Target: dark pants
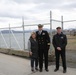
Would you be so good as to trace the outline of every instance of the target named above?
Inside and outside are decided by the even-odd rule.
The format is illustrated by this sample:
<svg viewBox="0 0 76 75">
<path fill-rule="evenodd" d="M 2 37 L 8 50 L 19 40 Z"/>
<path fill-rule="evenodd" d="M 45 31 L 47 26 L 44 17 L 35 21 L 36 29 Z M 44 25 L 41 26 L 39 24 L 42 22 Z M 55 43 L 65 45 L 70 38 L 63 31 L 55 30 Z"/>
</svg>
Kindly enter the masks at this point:
<svg viewBox="0 0 76 75">
<path fill-rule="evenodd" d="M 34 68 L 34 64 L 35 64 L 35 68 L 39 67 L 38 66 L 38 59 L 36 58 L 31 58 L 31 67 Z"/>
<path fill-rule="evenodd" d="M 62 61 L 63 69 L 66 70 L 66 58 L 65 51 L 55 51 L 56 59 L 56 69 L 59 69 L 59 62 L 60 56 L 61 54 Z"/>
<path fill-rule="evenodd" d="M 45 68 L 46 69 L 48 69 L 48 50 L 39 50 L 39 68 L 42 69 L 43 67 L 43 56 L 44 56 Z"/>
</svg>

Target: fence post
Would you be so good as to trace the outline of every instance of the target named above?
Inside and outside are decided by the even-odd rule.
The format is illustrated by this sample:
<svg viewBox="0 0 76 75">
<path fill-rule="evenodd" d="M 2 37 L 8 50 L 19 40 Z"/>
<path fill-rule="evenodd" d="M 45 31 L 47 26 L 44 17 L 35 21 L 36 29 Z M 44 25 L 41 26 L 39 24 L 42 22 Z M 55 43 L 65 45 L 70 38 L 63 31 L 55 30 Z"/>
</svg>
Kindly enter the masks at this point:
<svg viewBox="0 0 76 75">
<path fill-rule="evenodd" d="M 50 41 L 51 39 L 50 51 L 51 53 L 52 47 L 52 11 L 50 11 Z"/>
<path fill-rule="evenodd" d="M 9 47 L 11 50 L 11 32 L 10 23 L 9 26 Z"/>
<path fill-rule="evenodd" d="M 22 21 L 23 33 L 23 50 L 25 50 L 25 32 L 24 21 L 24 17 L 22 17 Z"/>
<path fill-rule="evenodd" d="M 61 20 L 62 32 L 64 28 L 63 27 L 63 16 L 61 16 Z"/>
</svg>

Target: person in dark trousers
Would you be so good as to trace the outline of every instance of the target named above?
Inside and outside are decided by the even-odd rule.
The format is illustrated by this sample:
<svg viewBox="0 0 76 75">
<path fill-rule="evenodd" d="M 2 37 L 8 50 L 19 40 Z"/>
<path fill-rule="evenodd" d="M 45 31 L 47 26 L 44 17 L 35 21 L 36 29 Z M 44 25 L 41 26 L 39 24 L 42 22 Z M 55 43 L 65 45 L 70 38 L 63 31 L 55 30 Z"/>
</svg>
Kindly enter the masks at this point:
<svg viewBox="0 0 76 75">
<path fill-rule="evenodd" d="M 31 36 L 28 42 L 28 47 L 31 60 L 31 71 L 35 72 L 34 71 L 34 63 L 35 65 L 35 70 L 38 70 L 38 44 L 36 40 L 36 33 L 34 32 L 32 32 Z"/>
<path fill-rule="evenodd" d="M 49 35 L 47 31 L 43 30 L 43 25 L 39 24 L 38 27 L 38 31 L 36 31 L 36 35 L 37 37 L 36 38 L 38 42 L 38 46 L 39 60 L 39 68 L 41 73 L 43 70 L 43 57 L 44 55 L 45 68 L 45 69 L 48 73 L 49 69 L 48 71 L 48 53 L 50 45 L 50 39 Z"/>
<path fill-rule="evenodd" d="M 63 67 L 63 73 L 66 73 L 66 50 L 65 50 L 67 43 L 67 39 L 66 35 L 62 33 L 62 31 L 61 27 L 57 27 L 56 30 L 57 28 L 57 35 L 56 33 L 53 37 L 53 45 L 55 49 L 56 63 L 56 69 L 53 71 L 55 72 L 59 70 L 59 61 L 60 55 L 61 55 Z"/>
</svg>

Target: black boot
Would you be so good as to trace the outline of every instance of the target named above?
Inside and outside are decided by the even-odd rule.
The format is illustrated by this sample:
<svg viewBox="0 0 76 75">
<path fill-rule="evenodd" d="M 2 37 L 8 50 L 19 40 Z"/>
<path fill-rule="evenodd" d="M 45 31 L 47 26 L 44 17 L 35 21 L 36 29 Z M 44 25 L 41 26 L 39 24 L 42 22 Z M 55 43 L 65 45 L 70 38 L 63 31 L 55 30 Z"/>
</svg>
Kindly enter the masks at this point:
<svg viewBox="0 0 76 75">
<path fill-rule="evenodd" d="M 42 72 L 44 70 L 41 69 L 38 71 Z"/>
<path fill-rule="evenodd" d="M 31 68 L 31 71 L 34 72 L 34 68 Z"/>
<path fill-rule="evenodd" d="M 49 73 L 49 69 L 45 69 L 47 73 L 48 71 Z"/>
<path fill-rule="evenodd" d="M 63 70 L 63 73 L 66 73 L 66 70 Z"/>
<path fill-rule="evenodd" d="M 54 72 L 56 72 L 60 69 L 55 69 Z"/>
<path fill-rule="evenodd" d="M 38 71 L 38 68 L 36 66 L 35 70 Z"/>
</svg>

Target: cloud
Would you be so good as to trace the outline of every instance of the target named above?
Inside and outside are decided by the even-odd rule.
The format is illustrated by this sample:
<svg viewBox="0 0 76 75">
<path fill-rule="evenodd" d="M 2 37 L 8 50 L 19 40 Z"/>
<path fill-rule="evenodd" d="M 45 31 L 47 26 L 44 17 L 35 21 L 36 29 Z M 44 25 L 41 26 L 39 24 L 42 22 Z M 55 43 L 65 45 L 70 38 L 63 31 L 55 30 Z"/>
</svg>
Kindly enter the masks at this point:
<svg viewBox="0 0 76 75">
<path fill-rule="evenodd" d="M 50 4 L 54 3 L 58 3 L 64 1 L 62 0 L 13 0 L 14 2 L 19 3 L 39 3 L 37 4 L 42 3 L 52 3 Z"/>
<path fill-rule="evenodd" d="M 29 16 L 30 17 L 33 13 L 34 16 L 34 14 L 38 15 L 36 14 L 46 13 L 46 11 L 49 12 L 51 10 L 57 9 L 55 10 L 64 8 L 65 10 L 66 6 L 64 3 L 66 3 L 65 0 L 64 1 L 60 0 L 47 0 L 49 1 L 45 0 L 8 0 L 4 1 L 6 0 L 1 0 L 0 5 L 0 11 L 1 9 L 0 16 L 3 17 L 1 16 L 6 17 L 15 18 L 19 18 L 23 16 L 27 17 L 26 18 L 27 20 Z"/>
<path fill-rule="evenodd" d="M 49 22 L 50 16 L 50 10 L 54 11 L 53 12 L 53 17 L 55 17 L 55 19 L 59 19 L 57 18 L 61 19 L 60 15 L 61 16 L 62 15 L 66 16 L 71 14 L 70 18 L 73 14 L 74 17 L 76 10 L 76 1 L 74 0 L 0 0 L 0 22 L 1 24 L 4 19 L 4 23 L 7 23 L 12 22 L 12 23 L 16 21 L 19 22 L 21 20 L 22 16 L 24 16 L 26 24 L 33 23 L 37 23 L 41 22 L 39 23 L 45 22 Z M 69 15 L 67 18 L 68 20 Z M 1 19 L 2 17 L 2 21 Z"/>
<path fill-rule="evenodd" d="M 65 10 L 67 11 L 76 9 L 76 2 L 67 2 L 69 3 L 65 3 L 59 8 Z"/>
<path fill-rule="evenodd" d="M 8 1 L 6 2 L 2 1 L 1 3 L 0 1 L 0 17 L 4 17 L 15 18 L 22 18 L 20 17 L 25 16 L 26 19 L 30 18 L 27 16 L 29 16 L 29 12 L 26 11 L 29 10 L 33 8 L 34 8 L 35 4 L 31 3 L 27 4 L 18 4 L 12 1 L 13 2 Z"/>
</svg>

